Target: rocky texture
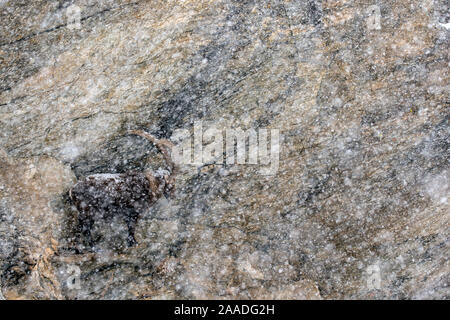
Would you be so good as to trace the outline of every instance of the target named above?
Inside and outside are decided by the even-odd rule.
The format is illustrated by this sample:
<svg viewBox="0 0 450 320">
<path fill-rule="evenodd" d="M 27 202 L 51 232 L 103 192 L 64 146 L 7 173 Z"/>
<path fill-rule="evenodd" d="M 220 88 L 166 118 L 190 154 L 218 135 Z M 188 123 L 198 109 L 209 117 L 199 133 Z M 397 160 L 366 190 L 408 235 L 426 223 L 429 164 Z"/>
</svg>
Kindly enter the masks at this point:
<svg viewBox="0 0 450 320">
<path fill-rule="evenodd" d="M 7 299 L 39 298 L 44 299 L 280 298 L 284 299 L 349 298 L 449 298 L 449 195 L 448 8 L 447 1 L 356 1 L 349 0 L 267 1 L 137 1 L 16 1 L 0 0 L 0 264 L 2 295 Z M 261 176 L 254 165 L 181 166 L 175 199 L 161 201 L 139 221 L 136 236 L 139 246 L 127 249 L 121 243 L 125 230 L 119 222 L 104 226 L 107 245 L 88 250 L 77 245 L 76 214 L 67 199 L 67 191 L 78 178 L 91 174 L 143 169 L 148 155 L 156 168 L 161 160 L 151 145 L 135 137 L 123 136 L 127 129 L 142 128 L 169 139 L 177 128 L 188 128 L 197 120 L 223 128 L 280 128 L 282 135 L 280 167 L 275 176 Z M 80 30 L 67 24 L 67 8 L 74 3 L 81 9 Z M 374 19 L 372 5 L 377 3 L 380 14 L 379 26 Z"/>
</svg>

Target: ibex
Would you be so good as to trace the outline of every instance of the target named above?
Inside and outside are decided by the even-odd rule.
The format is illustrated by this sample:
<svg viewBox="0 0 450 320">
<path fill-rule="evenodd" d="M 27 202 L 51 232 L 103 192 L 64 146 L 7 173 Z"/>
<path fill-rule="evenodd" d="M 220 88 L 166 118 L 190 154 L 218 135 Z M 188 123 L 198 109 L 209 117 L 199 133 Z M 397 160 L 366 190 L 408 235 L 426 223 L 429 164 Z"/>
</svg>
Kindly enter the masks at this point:
<svg viewBox="0 0 450 320">
<path fill-rule="evenodd" d="M 70 199 L 78 211 L 78 224 L 81 234 L 88 242 L 92 246 L 91 230 L 95 221 L 99 219 L 107 219 L 117 215 L 122 216 L 127 224 L 128 232 L 127 243 L 129 247 L 136 244 L 134 233 L 137 222 L 141 214 L 148 210 L 162 195 L 167 197 L 173 194 L 175 185 L 176 167 L 170 155 L 173 145 L 167 140 L 159 140 L 147 132 L 140 130 L 134 130 L 127 133 L 140 136 L 152 142 L 162 154 L 168 166 L 168 170 L 159 169 L 155 172 L 148 169 L 142 172 L 130 171 L 120 174 L 94 174 L 86 177 L 75 184 L 69 192 Z"/>
</svg>

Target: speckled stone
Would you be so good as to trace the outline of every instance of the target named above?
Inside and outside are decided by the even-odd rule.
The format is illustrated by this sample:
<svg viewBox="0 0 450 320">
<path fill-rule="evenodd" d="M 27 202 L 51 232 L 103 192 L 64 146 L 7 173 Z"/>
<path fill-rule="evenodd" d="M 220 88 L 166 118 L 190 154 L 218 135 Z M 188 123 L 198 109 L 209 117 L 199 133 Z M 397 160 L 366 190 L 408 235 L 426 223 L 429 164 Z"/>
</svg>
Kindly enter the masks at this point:
<svg viewBox="0 0 450 320">
<path fill-rule="evenodd" d="M 443 0 L 412 1 L 308 0 L 215 1 L 197 0 L 143 1 L 113 0 L 46 1 L 0 0 L 0 256 L 1 294 L 7 299 L 208 299 L 212 298 L 281 299 L 449 299 L 449 206 L 450 150 L 448 52 L 448 3 Z M 198 121 L 221 128 L 279 129 L 282 137 L 277 174 L 262 176 L 255 165 L 181 165 L 174 199 L 161 200 L 140 220 L 136 232 L 137 247 L 128 248 L 121 246 L 125 230 L 119 222 L 100 226 L 108 237 L 91 251 L 77 247 L 75 230 L 76 212 L 67 199 L 67 191 L 79 178 L 95 173 L 115 173 L 143 169 L 149 156 L 155 169 L 163 161 L 154 148 L 140 138 L 124 135 L 128 129 L 143 128 L 161 137 L 171 138 L 177 129 L 190 128 Z M 73 18 L 73 8 L 80 10 L 79 26 Z M 79 287 L 68 284 L 75 276 Z"/>
</svg>

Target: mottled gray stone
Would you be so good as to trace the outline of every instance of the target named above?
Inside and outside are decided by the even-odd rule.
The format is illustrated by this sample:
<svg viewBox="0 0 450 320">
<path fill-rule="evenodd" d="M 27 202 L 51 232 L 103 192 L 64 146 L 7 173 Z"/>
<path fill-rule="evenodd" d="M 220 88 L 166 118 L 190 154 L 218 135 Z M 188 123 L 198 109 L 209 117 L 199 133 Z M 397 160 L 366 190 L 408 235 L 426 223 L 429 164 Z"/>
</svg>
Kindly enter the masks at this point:
<svg viewBox="0 0 450 320">
<path fill-rule="evenodd" d="M 381 14 L 379 28 L 371 24 L 367 0 L 307 1 L 142 1 L 134 0 L 14 1 L 2 0 L 0 6 L 0 265 L 2 293 L 6 299 L 37 298 L 63 299 L 262 298 L 289 299 L 345 298 L 408 299 L 449 299 L 449 145 L 450 137 L 448 91 L 448 3 L 444 1 L 376 1 Z M 115 246 L 125 234 L 118 223 L 101 227 L 108 237 L 94 252 L 85 252 L 76 245 L 76 212 L 67 199 L 67 190 L 80 178 L 93 173 L 113 173 L 145 169 L 148 156 L 152 167 L 157 168 L 163 161 L 151 144 L 125 134 L 128 129 L 143 128 L 160 137 L 171 138 L 177 129 L 191 128 L 196 120 L 222 128 L 280 129 L 282 135 L 279 170 L 274 176 L 262 176 L 255 165 L 181 165 L 175 198 L 158 202 L 139 222 L 136 236 L 138 247 Z M 80 29 L 71 29 L 66 14 L 70 4 L 80 7 Z M 78 268 L 80 287 L 75 289 L 66 283 Z"/>
</svg>

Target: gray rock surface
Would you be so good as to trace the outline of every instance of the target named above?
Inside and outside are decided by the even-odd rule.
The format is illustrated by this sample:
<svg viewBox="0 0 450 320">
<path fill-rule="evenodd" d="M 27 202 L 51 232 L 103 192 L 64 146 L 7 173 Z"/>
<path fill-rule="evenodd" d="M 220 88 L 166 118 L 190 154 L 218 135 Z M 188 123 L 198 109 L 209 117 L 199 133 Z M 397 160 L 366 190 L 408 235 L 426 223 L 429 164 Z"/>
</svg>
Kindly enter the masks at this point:
<svg viewBox="0 0 450 320">
<path fill-rule="evenodd" d="M 449 260 L 449 149 L 448 2 L 441 0 L 362 1 L 356 0 L 171 1 L 108 0 L 50 1 L 0 0 L 0 256 L 1 294 L 7 299 L 119 299 L 225 298 L 322 299 L 449 299 Z M 259 166 L 222 164 L 182 165 L 177 180 L 177 192 L 171 200 L 161 199 L 139 222 L 136 236 L 138 247 L 125 247 L 126 227 L 116 220 L 101 226 L 103 237 L 95 248 L 82 248 L 77 242 L 75 211 L 66 194 L 77 179 L 93 173 L 117 173 L 145 168 L 147 157 L 155 169 L 163 162 L 153 146 L 139 138 L 125 135 L 128 129 L 142 128 L 161 137 L 173 138 L 177 129 L 190 129 L 198 121 L 221 128 L 280 129 L 281 136 L 278 172 L 268 177 L 259 173 Z"/>
</svg>

